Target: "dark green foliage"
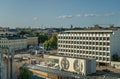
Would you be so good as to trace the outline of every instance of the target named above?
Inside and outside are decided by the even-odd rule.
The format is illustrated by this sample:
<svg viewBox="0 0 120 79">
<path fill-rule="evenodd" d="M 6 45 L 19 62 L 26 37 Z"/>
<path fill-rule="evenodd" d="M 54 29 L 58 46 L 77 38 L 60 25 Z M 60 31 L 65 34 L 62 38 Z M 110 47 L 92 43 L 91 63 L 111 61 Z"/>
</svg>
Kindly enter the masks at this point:
<svg viewBox="0 0 120 79">
<path fill-rule="evenodd" d="M 44 43 L 47 39 L 48 41 L 48 38 L 46 34 L 39 34 L 38 37 L 38 42 L 40 43 Z"/>
<path fill-rule="evenodd" d="M 119 56 L 117 54 L 113 54 L 115 55 L 112 55 L 112 61 L 119 61 Z"/>
<path fill-rule="evenodd" d="M 18 33 L 21 35 L 30 34 L 30 31 L 26 30 L 22 30 Z"/>
<path fill-rule="evenodd" d="M 31 79 L 32 78 L 32 74 L 34 74 L 26 68 L 21 68 L 20 71 L 20 79 Z"/>
</svg>

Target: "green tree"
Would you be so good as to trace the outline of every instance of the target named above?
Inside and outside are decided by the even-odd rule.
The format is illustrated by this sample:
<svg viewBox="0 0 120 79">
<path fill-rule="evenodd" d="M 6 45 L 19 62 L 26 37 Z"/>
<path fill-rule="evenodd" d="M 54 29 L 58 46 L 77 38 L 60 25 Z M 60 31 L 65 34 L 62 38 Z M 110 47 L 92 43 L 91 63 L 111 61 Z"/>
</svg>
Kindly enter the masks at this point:
<svg viewBox="0 0 120 79">
<path fill-rule="evenodd" d="M 18 33 L 21 35 L 30 34 L 30 31 L 26 30 L 22 30 Z"/>
<path fill-rule="evenodd" d="M 49 44 L 50 44 L 48 40 L 47 39 L 44 43 L 44 45 L 46 48 L 47 50 L 49 46 Z"/>
<path fill-rule="evenodd" d="M 46 34 L 42 33 L 33 33 L 35 34 L 33 35 L 38 37 L 38 43 L 44 43 L 47 39 L 48 41 L 48 36 Z"/>
<path fill-rule="evenodd" d="M 52 48 L 56 48 L 57 46 L 57 39 L 56 35 L 53 35 L 50 39 L 50 45 Z"/>
<path fill-rule="evenodd" d="M 21 68 L 20 71 L 20 79 L 32 79 L 32 77 L 33 73 L 26 68 Z"/>
<path fill-rule="evenodd" d="M 118 54 L 113 54 L 112 57 L 112 61 L 119 61 L 119 57 Z"/>
<path fill-rule="evenodd" d="M 50 46 L 50 48 L 55 48 L 53 49 L 57 48 L 57 39 L 56 35 L 53 35 L 50 39 L 44 42 L 44 45 L 48 50 Z"/>
</svg>

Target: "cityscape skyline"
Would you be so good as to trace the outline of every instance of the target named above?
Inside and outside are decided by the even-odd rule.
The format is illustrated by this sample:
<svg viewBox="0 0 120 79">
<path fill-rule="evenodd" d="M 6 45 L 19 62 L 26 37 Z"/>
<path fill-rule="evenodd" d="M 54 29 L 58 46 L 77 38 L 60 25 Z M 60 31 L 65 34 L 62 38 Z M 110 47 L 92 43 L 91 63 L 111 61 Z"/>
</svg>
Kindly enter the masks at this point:
<svg viewBox="0 0 120 79">
<path fill-rule="evenodd" d="M 92 1 L 86 0 L 74 0 L 76 1 L 68 0 L 70 1 L 66 0 L 46 0 L 35 0 L 37 1 L 31 0 L 11 0 L 13 1 L 5 0 L 1 0 L 0 5 L 0 26 L 4 26 L 13 28 L 14 27 L 37 27 L 41 28 L 50 27 L 70 27 L 71 24 L 76 27 L 86 27 L 91 26 L 95 24 L 106 24 L 104 25 L 114 24 L 118 26 L 120 26 L 120 14 L 119 3 L 120 1 L 116 0 L 107 0 L 103 1 L 97 0 L 90 0 Z"/>
</svg>

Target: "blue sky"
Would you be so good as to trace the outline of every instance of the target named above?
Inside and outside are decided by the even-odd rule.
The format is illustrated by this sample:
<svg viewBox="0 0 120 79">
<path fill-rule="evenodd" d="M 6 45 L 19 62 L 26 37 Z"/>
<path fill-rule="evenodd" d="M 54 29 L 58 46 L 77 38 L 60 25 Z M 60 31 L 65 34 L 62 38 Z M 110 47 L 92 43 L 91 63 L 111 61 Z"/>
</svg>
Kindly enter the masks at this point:
<svg viewBox="0 0 120 79">
<path fill-rule="evenodd" d="M 47 27 L 70 27 L 71 24 L 76 27 L 86 27 L 91 26 L 95 24 L 106 24 L 104 25 L 114 24 L 120 26 L 120 4 L 119 6 L 120 0 L 0 0 L 0 26 L 9 27 Z"/>
</svg>

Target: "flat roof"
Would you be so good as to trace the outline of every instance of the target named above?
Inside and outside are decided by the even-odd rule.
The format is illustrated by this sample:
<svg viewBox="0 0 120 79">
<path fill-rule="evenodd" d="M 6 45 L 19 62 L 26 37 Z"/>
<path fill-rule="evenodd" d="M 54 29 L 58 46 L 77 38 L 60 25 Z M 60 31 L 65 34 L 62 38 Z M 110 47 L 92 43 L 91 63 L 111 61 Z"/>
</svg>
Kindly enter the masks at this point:
<svg viewBox="0 0 120 79">
<path fill-rule="evenodd" d="M 67 31 L 63 31 L 66 32 L 113 32 L 113 30 L 65 30 Z"/>
<path fill-rule="evenodd" d="M 65 71 L 57 69 L 53 69 L 48 67 L 40 66 L 31 65 L 27 65 L 23 67 L 27 68 L 40 71 L 47 72 L 53 74 L 55 74 L 66 77 L 71 77 L 80 76 L 80 74 L 75 74 L 72 72 Z"/>
<path fill-rule="evenodd" d="M 73 58 L 78 59 L 89 60 L 96 59 L 94 58 L 83 58 L 81 57 L 82 58 L 78 57 L 80 58 L 76 57 L 69 56 L 65 56 L 61 55 L 63 56 L 59 55 L 55 55 L 47 54 L 43 54 L 46 55 L 51 56 L 62 57 Z M 49 56 L 48 58 L 50 58 Z"/>
</svg>

